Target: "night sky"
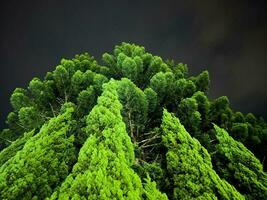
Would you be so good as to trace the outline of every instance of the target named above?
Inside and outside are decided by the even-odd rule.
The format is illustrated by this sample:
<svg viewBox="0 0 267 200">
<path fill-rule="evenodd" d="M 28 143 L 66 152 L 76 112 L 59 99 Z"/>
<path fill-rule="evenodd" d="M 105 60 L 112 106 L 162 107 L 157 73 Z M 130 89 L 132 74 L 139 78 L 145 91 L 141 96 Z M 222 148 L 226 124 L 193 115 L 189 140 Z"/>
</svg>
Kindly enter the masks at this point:
<svg viewBox="0 0 267 200">
<path fill-rule="evenodd" d="M 122 41 L 139 44 L 145 46 L 146 50 L 165 59 L 171 59 L 188 64 L 191 75 L 195 75 L 206 69 L 210 72 L 211 84 L 210 97 L 213 98 L 225 95 L 229 97 L 233 109 L 246 113 L 251 112 L 267 119 L 267 58 L 266 54 L 267 40 L 266 6 L 263 1 L 251 0 L 194 0 L 184 1 L 174 0 L 112 1 L 60 1 L 54 0 L 36 1 L 17 1 L 9 0 L 0 2 L 0 66 L 1 71 L 0 86 L 1 103 L 0 108 L 0 128 L 5 127 L 4 122 L 7 114 L 11 109 L 9 98 L 13 90 L 17 87 L 25 88 L 33 77 L 44 77 L 45 73 L 52 70 L 59 62 L 61 58 L 72 58 L 75 54 L 87 52 L 99 59 L 104 52 L 110 52 L 114 46 Z"/>
</svg>

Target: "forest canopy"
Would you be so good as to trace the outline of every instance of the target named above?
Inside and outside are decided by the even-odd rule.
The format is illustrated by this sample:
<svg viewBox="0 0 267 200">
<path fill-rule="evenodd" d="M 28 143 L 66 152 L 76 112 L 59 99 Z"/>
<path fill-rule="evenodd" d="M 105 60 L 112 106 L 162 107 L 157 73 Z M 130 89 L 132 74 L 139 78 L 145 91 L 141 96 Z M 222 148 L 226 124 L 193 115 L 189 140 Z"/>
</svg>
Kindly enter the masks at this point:
<svg viewBox="0 0 267 200">
<path fill-rule="evenodd" d="M 82 199 L 146 199 L 150 200 L 173 199 L 267 199 L 267 177 L 265 160 L 267 153 L 267 124 L 263 118 L 255 116 L 251 113 L 245 114 L 232 109 L 228 98 L 224 96 L 212 99 L 208 96 L 210 84 L 209 74 L 206 70 L 196 76 L 190 76 L 187 65 L 173 60 L 165 60 L 146 51 L 144 47 L 124 42 L 115 46 L 113 52 L 104 53 L 100 62 L 86 52 L 71 59 L 64 59 L 50 72 L 43 78 L 34 77 L 29 83 L 27 88 L 16 88 L 9 99 L 13 109 L 6 118 L 6 128 L 0 131 L 0 199 L 14 200 L 19 199 Z"/>
</svg>

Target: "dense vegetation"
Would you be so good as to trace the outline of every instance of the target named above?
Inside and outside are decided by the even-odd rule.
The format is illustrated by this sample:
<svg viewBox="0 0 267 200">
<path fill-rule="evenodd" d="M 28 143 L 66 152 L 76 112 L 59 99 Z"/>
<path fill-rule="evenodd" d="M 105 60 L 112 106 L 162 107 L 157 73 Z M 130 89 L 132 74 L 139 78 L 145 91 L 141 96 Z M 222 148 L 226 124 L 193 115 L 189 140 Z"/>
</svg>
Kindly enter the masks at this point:
<svg viewBox="0 0 267 200">
<path fill-rule="evenodd" d="M 267 123 L 261 118 L 256 118 L 252 113 L 244 114 L 232 110 L 226 96 L 215 99 L 208 99 L 208 94 L 210 81 L 208 72 L 204 71 L 197 76 L 189 76 L 187 65 L 169 60 L 164 60 L 145 51 L 144 47 L 126 43 L 114 47 L 113 53 L 104 53 L 100 63 L 87 53 L 79 55 L 69 60 L 63 58 L 53 72 L 48 72 L 44 79 L 33 78 L 26 89 L 16 88 L 10 99 L 13 110 L 7 117 L 7 128 L 0 132 L 0 199 L 135 199 L 159 200 L 164 199 L 267 199 L 267 174 L 264 170 L 264 162 L 267 151 Z"/>
</svg>

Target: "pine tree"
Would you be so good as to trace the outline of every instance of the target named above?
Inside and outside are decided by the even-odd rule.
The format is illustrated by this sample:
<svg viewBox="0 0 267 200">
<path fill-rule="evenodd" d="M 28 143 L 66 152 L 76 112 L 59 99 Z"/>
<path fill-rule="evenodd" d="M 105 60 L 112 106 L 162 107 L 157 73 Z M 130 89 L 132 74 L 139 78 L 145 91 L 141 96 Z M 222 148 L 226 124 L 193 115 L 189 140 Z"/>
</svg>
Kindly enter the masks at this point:
<svg viewBox="0 0 267 200">
<path fill-rule="evenodd" d="M 72 59 L 62 59 L 53 72 L 47 72 L 45 79 L 33 78 L 26 89 L 17 88 L 9 99 L 13 109 L 5 119 L 8 127 L 0 132 L 0 189 L 0 200 L 10 194 L 10 199 L 42 199 L 53 194 L 53 198 L 63 199 L 67 196 L 75 199 L 121 197 L 130 197 L 142 199 L 165 199 L 166 196 L 158 190 L 164 191 L 170 198 L 223 199 L 242 199 L 239 193 L 227 183 L 232 184 L 249 199 L 264 199 L 266 194 L 266 176 L 259 159 L 266 168 L 265 158 L 267 153 L 267 124 L 262 118 L 258 118 L 250 113 L 246 115 L 232 110 L 227 97 L 220 97 L 214 100 L 208 98 L 209 84 L 209 73 L 205 71 L 194 77 L 189 77 L 188 69 L 186 64 L 163 59 L 146 51 L 144 47 L 127 43 L 123 43 L 115 46 L 113 52 L 103 54 L 101 66 L 88 52 L 76 56 Z M 214 123 L 228 131 L 235 140 L 227 138 L 227 142 L 220 142 L 212 124 Z M 168 117 L 164 132 L 160 126 L 164 107 L 180 119 Z M 220 179 L 212 168 L 212 163 L 218 174 L 229 182 Z M 252 151 L 259 160 L 252 156 Z M 241 147 L 237 141 L 245 145 Z M 210 154 L 213 158 L 211 165 Z"/>
<path fill-rule="evenodd" d="M 208 93 L 210 82 L 209 75 L 208 71 L 205 70 L 196 77 L 193 78 L 193 80 L 195 83 L 197 91 L 200 91 L 205 93 L 206 94 Z"/>
<path fill-rule="evenodd" d="M 13 200 L 20 199 L 43 199 L 51 195 L 56 186 L 60 184 L 64 180 L 67 175 L 69 170 L 69 166 L 74 159 L 73 136 L 69 136 L 68 131 L 71 125 L 71 114 L 74 109 L 68 109 L 65 113 L 49 120 L 49 122 L 43 126 L 38 134 L 28 139 L 23 148 L 20 150 L 11 158 L 0 167 L 0 198 Z"/>
<path fill-rule="evenodd" d="M 145 196 L 144 194 L 145 198 L 143 199 L 152 200 L 167 200 L 168 198 L 166 194 L 162 193 L 157 189 L 157 185 L 156 182 L 152 182 L 150 177 L 148 175 L 148 179 L 147 177 L 146 182 L 144 186 L 144 190 Z"/>
<path fill-rule="evenodd" d="M 96 103 L 97 97 L 96 99 L 96 94 L 95 90 L 93 86 L 91 86 L 86 89 L 87 90 L 82 90 L 79 94 L 77 98 L 77 104 L 78 108 L 77 111 L 79 116 L 84 116 L 89 113 L 89 111 L 93 108 Z"/>
<path fill-rule="evenodd" d="M 174 88 L 175 78 L 173 73 L 172 72 L 168 72 L 164 73 L 162 72 L 160 72 L 156 74 L 150 79 L 150 87 L 157 93 L 159 102 L 160 103 L 164 105 L 169 105 L 173 99 L 174 95 Z"/>
<path fill-rule="evenodd" d="M 253 154 L 253 153 L 246 148 L 243 144 L 235 140 L 223 129 L 214 124 L 214 127 L 216 131 L 216 136 L 219 142 L 216 146 L 217 153 L 214 157 L 216 160 L 216 168 L 220 175 L 232 184 L 249 199 L 267 199 L 267 174 L 263 170 L 262 164 L 259 161 Z"/>
<path fill-rule="evenodd" d="M 50 82 L 42 81 L 38 78 L 33 78 L 30 82 L 28 87 L 30 95 L 34 98 L 35 105 L 37 106 L 41 109 L 45 109 L 45 107 L 49 107 L 49 102 L 51 102 L 55 97 L 53 91 L 53 90 L 50 86 Z"/>
<path fill-rule="evenodd" d="M 157 97 L 157 93 L 151 88 L 149 87 L 144 90 L 144 95 L 145 93 L 148 104 L 148 113 L 152 113 L 156 110 L 158 102 Z"/>
<path fill-rule="evenodd" d="M 35 128 L 39 128 L 44 122 L 44 120 L 37 109 L 37 108 L 34 107 L 33 106 L 29 107 L 23 107 L 19 110 L 18 115 L 20 126 L 23 127 L 24 130 L 27 131 L 31 130 Z"/>
<path fill-rule="evenodd" d="M 122 114 L 125 124 L 126 122 L 127 129 L 130 134 L 133 141 L 134 142 L 135 142 L 139 139 L 141 133 L 144 128 L 147 119 L 148 109 L 148 102 L 145 93 L 132 82 L 129 79 L 123 78 L 118 84 L 117 92 L 119 97 L 120 102 L 123 106 L 122 110 Z"/>
<path fill-rule="evenodd" d="M 53 194 L 51 199 L 67 199 L 71 198 L 78 199 L 141 199 L 144 191 L 140 178 L 137 175 L 131 168 L 134 162 L 134 148 L 130 138 L 126 131 L 126 127 L 122 120 L 121 111 L 122 107 L 116 90 L 119 84 L 112 80 L 103 86 L 104 90 L 102 94 L 98 99 L 98 103 L 89 114 L 87 120 L 87 131 L 89 136 L 80 151 L 78 161 L 75 165 L 71 174 L 66 179 L 58 191 Z M 147 191 L 149 197 L 151 191 Z"/>
<path fill-rule="evenodd" d="M 17 111 L 21 109 L 22 107 L 29 106 L 31 105 L 30 100 L 26 94 L 26 91 L 24 89 L 20 88 L 16 88 L 12 94 L 10 100 L 11 106 L 12 104 L 13 109 Z"/>
<path fill-rule="evenodd" d="M 34 135 L 35 130 L 33 130 L 29 132 L 25 132 L 23 136 L 14 141 L 10 141 L 11 143 L 7 148 L 3 149 L 0 153 L 0 166 L 1 166 L 7 161 L 11 158 L 16 155 L 16 153 L 22 149 L 27 141 Z"/>
<path fill-rule="evenodd" d="M 244 197 L 240 194 L 229 184 L 225 181 L 221 180 L 214 170 L 212 168 L 211 158 L 207 151 L 196 139 L 192 138 L 179 121 L 179 120 L 165 110 L 164 109 L 162 124 L 163 137 L 162 135 L 163 143 L 168 150 L 166 156 L 168 180 L 167 184 L 169 185 L 170 195 L 171 195 L 172 199 L 194 199 L 192 198 L 204 199 L 208 198 L 213 199 L 244 199 Z"/>
<path fill-rule="evenodd" d="M 189 133 L 190 132 L 195 137 L 199 135 L 200 133 L 201 127 L 200 129 L 201 123 L 201 115 L 198 111 L 198 106 L 197 101 L 193 98 L 184 98 L 180 103 L 178 107 L 178 116 L 181 121 L 181 122 Z"/>
</svg>

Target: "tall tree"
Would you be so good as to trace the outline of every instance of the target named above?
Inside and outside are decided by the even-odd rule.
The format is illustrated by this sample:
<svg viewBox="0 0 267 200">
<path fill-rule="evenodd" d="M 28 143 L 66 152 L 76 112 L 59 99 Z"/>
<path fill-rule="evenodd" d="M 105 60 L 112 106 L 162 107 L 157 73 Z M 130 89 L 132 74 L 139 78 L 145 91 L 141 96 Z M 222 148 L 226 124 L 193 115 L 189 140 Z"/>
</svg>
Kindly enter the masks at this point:
<svg viewBox="0 0 267 200">
<path fill-rule="evenodd" d="M 126 131 L 126 127 L 122 120 L 121 112 L 122 106 L 119 101 L 117 90 L 118 84 L 113 79 L 109 83 L 104 85 L 104 90 L 102 94 L 98 99 L 98 103 L 89 114 L 87 120 L 87 131 L 89 136 L 80 151 L 78 161 L 75 165 L 71 174 L 66 179 L 58 191 L 53 194 L 51 199 L 67 199 L 71 198 L 78 199 L 141 199 L 144 191 L 140 178 L 137 175 L 131 168 L 134 162 L 134 148 L 130 138 Z M 149 196 L 151 196 L 150 192 L 155 191 L 150 189 L 151 190 L 146 190 Z"/>
<path fill-rule="evenodd" d="M 15 156 L 11 158 L 0 167 L 0 198 L 13 200 L 20 199 L 43 199 L 51 195 L 56 186 L 60 184 L 64 180 L 68 173 L 74 155 L 73 140 L 73 136 L 69 136 L 69 130 L 72 122 L 71 115 L 74 109 L 68 109 L 65 113 L 56 117 L 51 119 L 47 124 L 43 125 L 39 133 L 27 140 L 27 141 L 23 148 L 15 154 Z"/>
<path fill-rule="evenodd" d="M 127 129 L 130 134 L 133 141 L 134 142 L 136 142 L 139 138 L 142 131 L 143 130 L 146 123 L 148 111 L 148 102 L 145 93 L 132 82 L 128 79 L 127 78 L 123 78 L 118 84 L 117 92 L 119 97 L 119 99 L 123 107 L 122 110 L 122 115 L 127 127 Z"/>
<path fill-rule="evenodd" d="M 194 199 L 192 198 L 201 199 L 244 199 L 244 197 L 225 181 L 220 179 L 220 178 L 212 168 L 211 158 L 206 149 L 195 139 L 190 136 L 190 135 L 176 117 L 164 110 L 162 124 L 163 137 L 162 135 L 163 143 L 168 150 L 166 155 L 168 184 L 169 186 L 167 189 L 170 193 L 172 199 Z"/>
<path fill-rule="evenodd" d="M 242 193 L 246 195 L 247 199 L 267 199 L 267 174 L 263 171 L 263 167 L 259 160 L 254 156 L 252 152 L 247 149 L 243 144 L 235 140 L 223 129 L 214 124 L 214 127 L 216 131 L 216 136 L 218 140 L 218 144 L 216 146 L 217 151 L 213 158 L 216 159 L 216 169 L 220 175 L 222 177 L 229 181 L 232 184 Z"/>
<path fill-rule="evenodd" d="M 10 141 L 11 144 L 6 148 L 1 151 L 0 154 L 0 166 L 1 166 L 7 161 L 14 156 L 15 156 L 18 151 L 22 150 L 25 144 L 34 134 L 35 130 L 33 130 L 29 132 L 26 132 L 20 137 L 14 141 Z"/>
</svg>

